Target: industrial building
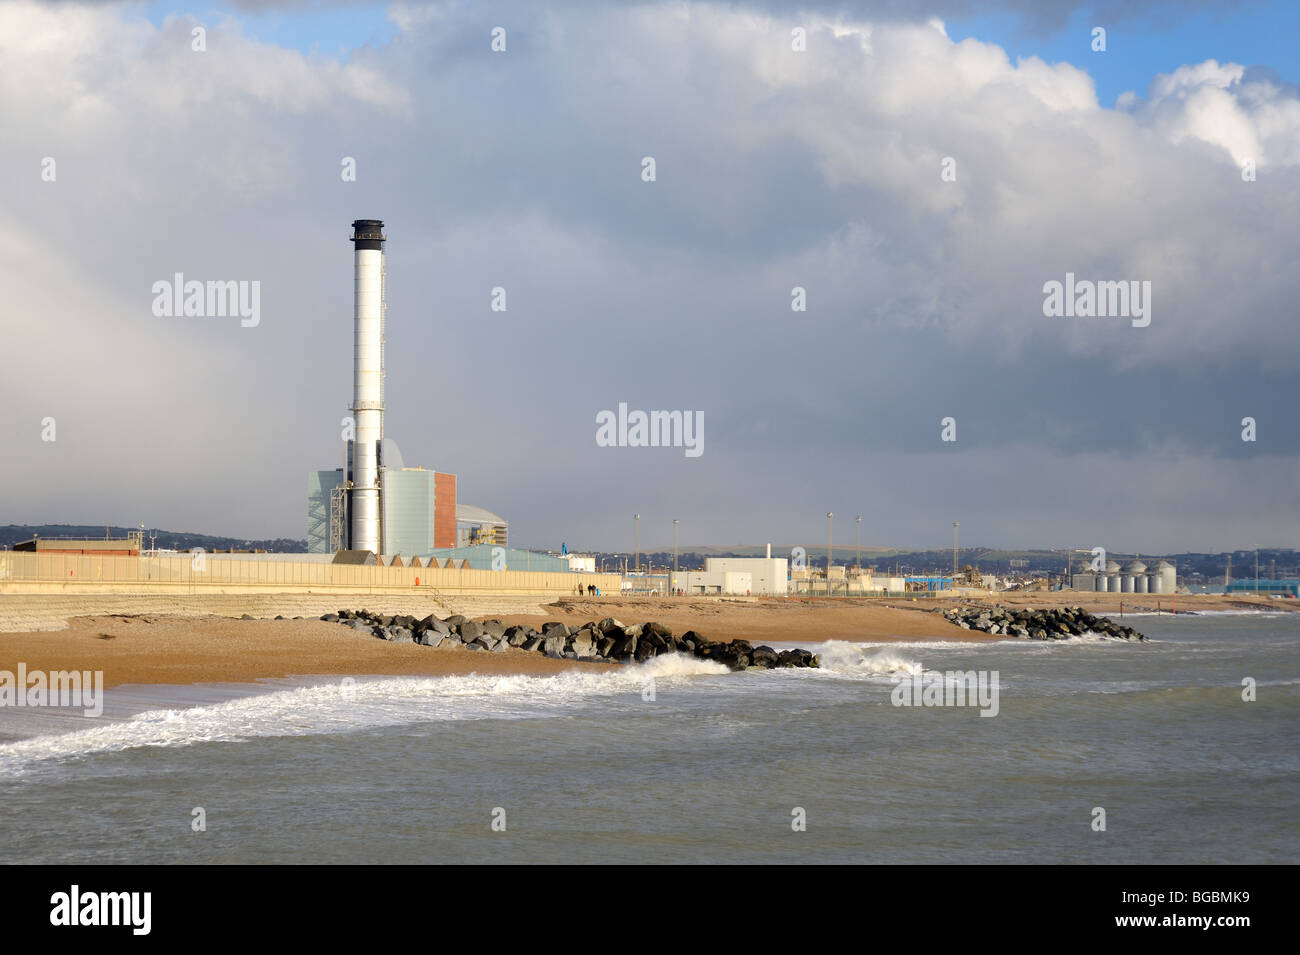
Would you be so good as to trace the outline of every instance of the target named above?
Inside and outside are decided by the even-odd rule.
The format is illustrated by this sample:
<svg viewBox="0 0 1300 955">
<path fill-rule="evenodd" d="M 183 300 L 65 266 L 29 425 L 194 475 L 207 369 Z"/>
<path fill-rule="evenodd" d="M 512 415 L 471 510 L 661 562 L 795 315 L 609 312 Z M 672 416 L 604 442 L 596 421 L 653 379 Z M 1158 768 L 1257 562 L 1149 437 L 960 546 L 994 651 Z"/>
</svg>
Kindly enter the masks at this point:
<svg viewBox="0 0 1300 955">
<path fill-rule="evenodd" d="M 690 594 L 786 595 L 789 587 L 788 560 L 784 558 L 772 558 L 770 543 L 763 558 L 706 558 L 704 571 L 674 571 L 669 574 L 668 587 L 670 592 Z"/>
<path fill-rule="evenodd" d="M 141 550 L 141 537 L 137 534 L 124 539 L 96 539 L 46 538 L 35 537 L 31 540 L 15 543 L 13 547 L 13 551 L 47 554 L 110 556 L 138 556 Z"/>
<path fill-rule="evenodd" d="M 907 582 L 903 576 L 880 576 L 865 572 L 851 575 L 846 567 L 835 565 L 830 568 L 829 586 L 825 569 L 818 570 L 800 569 L 791 572 L 790 590 L 791 594 L 813 596 L 821 595 L 838 596 L 878 596 L 901 595 L 907 592 Z"/>
<path fill-rule="evenodd" d="M 362 219 L 353 221 L 354 309 L 354 349 L 352 423 L 342 467 L 308 473 L 308 553 L 329 554 L 344 550 L 368 551 L 378 555 L 426 556 L 453 548 L 483 544 L 506 547 L 509 529 L 506 520 L 484 509 L 458 503 L 456 474 L 417 467 L 386 466 L 384 459 L 386 280 L 384 221 Z"/>
<path fill-rule="evenodd" d="M 490 544 L 500 546 L 508 546 L 508 522 L 503 518 L 483 508 L 467 504 L 456 504 L 456 546 L 471 546 L 479 544 Z"/>
<path fill-rule="evenodd" d="M 688 571 L 670 572 L 669 579 L 670 592 L 692 595 L 720 594 L 735 595 L 750 595 L 754 593 L 753 573 L 738 571 L 714 571 L 707 569 L 703 571 Z"/>
<path fill-rule="evenodd" d="M 1232 594 L 1245 594 L 1276 595 L 1295 598 L 1300 596 L 1300 580 L 1294 579 L 1261 579 L 1247 578 L 1234 580 L 1226 586 L 1225 592 Z"/>
<path fill-rule="evenodd" d="M 772 558 L 770 544 L 765 558 L 706 558 L 704 574 L 713 576 L 731 574 L 746 574 L 750 579 L 745 591 L 755 594 L 774 595 L 785 595 L 788 591 L 789 576 L 787 558 Z M 723 592 L 739 592 L 732 590 Z"/>
<path fill-rule="evenodd" d="M 1171 594 L 1175 593 L 1177 584 L 1175 566 L 1167 561 L 1161 560 L 1152 568 L 1140 560 L 1135 559 L 1122 566 L 1114 560 L 1107 560 L 1103 569 L 1073 574 L 1071 578 L 1072 589 L 1093 592 Z"/>
</svg>

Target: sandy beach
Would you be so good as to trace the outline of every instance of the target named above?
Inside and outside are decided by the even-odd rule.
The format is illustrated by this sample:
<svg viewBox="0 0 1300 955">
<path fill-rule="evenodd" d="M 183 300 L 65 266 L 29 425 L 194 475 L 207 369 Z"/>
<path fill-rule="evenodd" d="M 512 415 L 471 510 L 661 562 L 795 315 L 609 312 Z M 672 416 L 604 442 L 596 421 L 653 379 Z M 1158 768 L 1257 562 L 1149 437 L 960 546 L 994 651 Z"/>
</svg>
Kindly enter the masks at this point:
<svg viewBox="0 0 1300 955">
<path fill-rule="evenodd" d="M 443 675 L 475 673 L 549 674 L 577 667 L 598 667 L 610 664 L 550 659 L 520 650 L 492 653 L 391 644 L 315 618 L 318 614 L 343 607 L 372 609 L 389 613 L 462 613 L 473 618 L 539 625 L 554 619 L 571 624 L 613 616 L 627 623 L 657 620 L 679 633 L 693 629 L 714 640 L 746 639 L 753 642 L 848 640 L 997 639 L 959 629 L 937 615 L 856 602 L 698 599 L 565 599 L 544 606 L 518 598 L 468 598 L 448 608 L 358 596 L 350 600 L 330 598 L 311 604 L 294 595 L 279 601 L 264 596 L 251 613 L 290 616 L 313 610 L 312 619 L 241 619 L 233 614 L 251 606 L 247 599 L 224 597 L 223 614 L 201 614 L 194 598 L 177 607 L 182 598 L 112 598 L 112 613 L 85 613 L 105 598 L 0 597 L 0 622 L 10 630 L 0 634 L 0 669 L 14 670 L 21 661 L 31 670 L 102 669 L 107 686 L 148 683 L 242 682 L 295 675 Z M 43 628 L 17 629 L 31 619 Z"/>
<path fill-rule="evenodd" d="M 461 613 L 473 619 L 494 619 L 537 627 L 550 619 L 572 624 L 612 616 L 626 623 L 660 621 L 679 633 L 693 629 L 712 640 L 746 639 L 754 644 L 785 642 L 989 641 L 1002 638 L 960 629 L 929 609 L 994 600 L 894 601 L 748 598 L 566 598 L 543 605 L 534 598 L 462 598 L 446 608 L 429 601 L 359 595 L 351 599 L 269 595 L 255 598 L 135 597 L 0 597 L 0 656 L 0 669 L 14 671 L 20 661 L 30 670 L 102 669 L 107 686 L 154 683 L 243 682 L 298 675 L 448 675 L 474 673 L 550 674 L 578 667 L 602 667 L 610 664 L 550 659 L 520 650 L 492 653 L 391 644 L 315 618 L 320 614 L 345 607 L 391 613 Z M 998 603 L 1039 608 L 1078 605 L 1117 617 L 1121 599 L 1127 612 L 1170 607 L 1168 595 L 1081 594 L 1066 592 L 998 596 Z M 1176 604 L 1184 610 L 1289 610 L 1291 602 L 1236 598 L 1179 596 Z M 307 619 L 239 619 L 244 612 L 259 617 L 301 616 Z"/>
</svg>

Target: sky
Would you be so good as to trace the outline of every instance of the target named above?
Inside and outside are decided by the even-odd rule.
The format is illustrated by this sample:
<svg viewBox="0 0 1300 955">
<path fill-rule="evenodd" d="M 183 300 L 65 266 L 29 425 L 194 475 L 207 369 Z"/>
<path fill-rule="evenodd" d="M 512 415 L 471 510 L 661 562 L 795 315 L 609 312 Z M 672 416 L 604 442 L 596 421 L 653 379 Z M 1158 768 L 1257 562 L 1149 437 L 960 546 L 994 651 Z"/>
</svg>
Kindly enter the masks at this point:
<svg viewBox="0 0 1300 955">
<path fill-rule="evenodd" d="M 830 510 L 836 541 L 884 547 L 944 547 L 958 519 L 964 546 L 1093 548 L 1148 554 L 1297 546 L 1300 428 L 1297 417 L 1300 183 L 1299 5 L 1285 3 L 859 2 L 604 3 L 0 2 L 0 278 L 6 358 L 0 380 L 0 523 L 106 522 L 253 538 L 306 537 L 307 471 L 337 465 L 352 385 L 352 219 L 383 218 L 388 236 L 387 433 L 404 463 L 457 473 L 460 498 L 509 518 L 512 544 L 628 551 L 639 512 L 642 549 L 670 548 L 675 517 L 683 545 L 822 546 Z M 619 408 L 681 412 L 704 423 L 698 456 L 681 447 L 608 447 L 598 439 L 597 416 Z M 184 280 L 259 283 L 257 318 L 159 315 L 155 283 Z M 1047 315 L 1048 288 L 1077 279 L 1150 288 L 1148 316 Z"/>
</svg>

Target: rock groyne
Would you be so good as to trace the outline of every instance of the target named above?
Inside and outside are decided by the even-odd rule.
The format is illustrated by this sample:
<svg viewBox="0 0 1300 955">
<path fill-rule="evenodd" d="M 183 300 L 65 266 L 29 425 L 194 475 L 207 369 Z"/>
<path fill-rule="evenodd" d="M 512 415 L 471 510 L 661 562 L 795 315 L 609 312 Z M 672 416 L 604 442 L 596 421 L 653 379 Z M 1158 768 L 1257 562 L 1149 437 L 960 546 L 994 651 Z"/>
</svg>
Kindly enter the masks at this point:
<svg viewBox="0 0 1300 955">
<path fill-rule="evenodd" d="M 658 621 L 627 625 L 611 617 L 573 627 L 558 621 L 544 623 L 540 631 L 528 626 L 507 625 L 498 620 L 474 621 L 457 614 L 442 620 L 433 614 L 420 619 L 410 615 L 383 615 L 364 610 L 340 610 L 320 617 L 327 622 L 336 622 L 371 636 L 391 642 L 483 652 L 504 652 L 512 647 L 554 658 L 618 663 L 643 662 L 660 655 L 679 653 L 718 662 L 733 670 L 820 667 L 819 656 L 805 649 L 776 650 L 766 645 L 754 646 L 744 640 L 712 641 L 692 630 L 678 636 Z"/>
<path fill-rule="evenodd" d="M 1145 641 L 1144 635 L 1125 625 L 1116 623 L 1109 618 L 1092 614 L 1080 607 L 1037 610 L 1030 608 L 1010 608 L 996 605 L 992 607 L 977 606 L 935 611 L 963 629 L 975 630 L 993 635 L 1014 636 L 1023 639 L 1060 640 L 1092 633 L 1119 639 Z"/>
</svg>

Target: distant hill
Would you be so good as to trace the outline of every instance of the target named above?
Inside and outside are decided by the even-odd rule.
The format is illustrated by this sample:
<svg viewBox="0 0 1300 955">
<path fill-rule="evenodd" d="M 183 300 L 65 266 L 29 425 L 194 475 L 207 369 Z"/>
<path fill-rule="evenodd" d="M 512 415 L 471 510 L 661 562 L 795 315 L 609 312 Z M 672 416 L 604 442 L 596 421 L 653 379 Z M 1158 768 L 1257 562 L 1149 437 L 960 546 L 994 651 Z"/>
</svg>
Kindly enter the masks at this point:
<svg viewBox="0 0 1300 955">
<path fill-rule="evenodd" d="M 208 551 L 227 550 L 263 550 L 269 552 L 306 552 L 307 545 L 306 539 L 283 539 L 251 540 L 187 532 L 177 532 L 154 528 L 146 528 L 144 534 L 144 546 L 185 551 L 198 547 Z M 0 547 L 12 548 L 14 544 L 31 539 L 35 536 L 43 538 L 84 538 L 101 539 L 105 537 L 122 538 L 138 528 L 98 525 L 57 525 L 0 525 Z"/>
</svg>

